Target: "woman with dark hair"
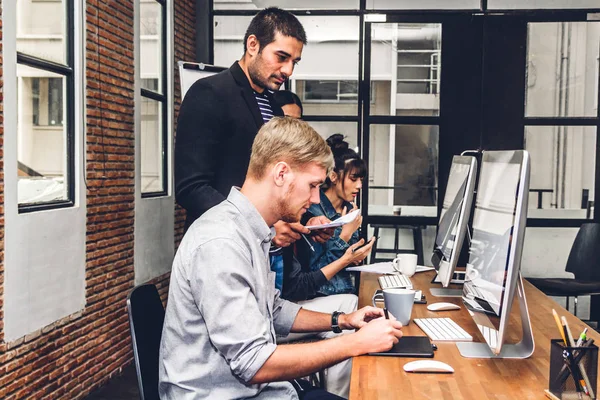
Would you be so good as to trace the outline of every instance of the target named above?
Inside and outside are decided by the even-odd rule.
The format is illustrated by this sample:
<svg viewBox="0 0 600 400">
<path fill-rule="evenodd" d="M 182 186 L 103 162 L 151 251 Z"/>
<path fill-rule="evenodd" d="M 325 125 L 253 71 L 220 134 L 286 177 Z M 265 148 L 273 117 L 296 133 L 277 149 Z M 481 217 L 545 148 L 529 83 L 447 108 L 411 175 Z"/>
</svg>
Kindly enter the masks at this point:
<svg viewBox="0 0 600 400">
<path fill-rule="evenodd" d="M 303 109 L 301 101 L 299 97 L 294 93 L 290 91 L 284 90 L 280 90 L 272 92 L 272 99 L 276 105 L 281 108 L 285 116 L 301 119 L 303 114 Z"/>
<path fill-rule="evenodd" d="M 342 134 L 333 134 L 327 140 L 334 157 L 335 165 L 321 188 L 320 203 L 312 205 L 305 215 L 304 220 L 317 216 L 323 215 L 332 221 L 356 209 L 355 200 L 361 190 L 363 180 L 367 172 L 366 164 L 344 139 Z M 358 216 L 354 221 L 336 229 L 334 235 L 325 243 L 315 243 L 312 250 L 300 242 L 296 242 L 304 257 L 308 255 L 311 270 L 318 270 L 342 258 L 350 247 L 360 241 L 359 231 L 362 221 L 362 216 Z M 356 293 L 353 277 L 350 272 L 343 270 L 332 277 L 318 289 L 318 293 L 323 296 L 348 293 Z M 374 237 L 361 249 L 363 257 L 358 260 L 353 260 L 352 264 L 358 264 L 369 254 L 374 242 Z"/>
</svg>

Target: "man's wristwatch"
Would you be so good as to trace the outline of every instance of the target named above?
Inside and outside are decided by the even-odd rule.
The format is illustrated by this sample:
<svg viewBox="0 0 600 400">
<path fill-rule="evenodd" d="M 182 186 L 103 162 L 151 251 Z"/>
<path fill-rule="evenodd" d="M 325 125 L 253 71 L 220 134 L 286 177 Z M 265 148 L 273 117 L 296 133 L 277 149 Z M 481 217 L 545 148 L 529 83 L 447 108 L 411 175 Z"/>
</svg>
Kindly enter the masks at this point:
<svg viewBox="0 0 600 400">
<path fill-rule="evenodd" d="M 338 318 L 340 314 L 344 314 L 344 312 L 338 311 L 334 311 L 332 314 L 332 323 L 331 321 L 332 331 L 335 333 L 342 333 L 342 329 L 340 327 L 338 323 Z"/>
</svg>

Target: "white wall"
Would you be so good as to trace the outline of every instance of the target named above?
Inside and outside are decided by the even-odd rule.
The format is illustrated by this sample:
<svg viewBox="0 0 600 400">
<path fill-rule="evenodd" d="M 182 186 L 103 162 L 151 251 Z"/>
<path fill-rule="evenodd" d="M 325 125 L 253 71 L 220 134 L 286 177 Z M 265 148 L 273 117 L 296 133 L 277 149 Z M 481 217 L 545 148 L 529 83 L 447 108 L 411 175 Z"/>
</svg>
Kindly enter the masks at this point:
<svg viewBox="0 0 600 400">
<path fill-rule="evenodd" d="M 175 207 L 172 172 L 169 173 L 168 188 L 167 196 L 152 198 L 141 198 L 141 167 L 142 163 L 141 136 L 141 114 L 140 77 L 138 72 L 135 81 L 135 109 L 134 113 L 135 121 L 135 212 L 134 235 L 134 280 L 136 285 L 146 282 L 170 271 L 174 254 L 174 213 Z M 169 137 L 168 141 L 169 145 L 168 154 L 169 171 L 173 171 L 173 136 L 172 132 L 173 120 L 173 73 L 170 67 L 167 72 L 168 86 L 167 101 L 169 108 L 168 115 Z M 135 70 L 144 73 L 156 74 L 154 72 L 140 69 L 140 56 L 139 1 L 136 1 L 135 6 L 134 35 L 135 39 Z M 166 36 L 168 42 L 166 60 L 173 60 L 173 2 L 167 2 L 167 31 Z"/>
<path fill-rule="evenodd" d="M 82 309 L 85 302 L 85 263 L 86 217 L 85 188 L 83 179 L 84 151 L 84 124 L 82 118 L 85 114 L 83 98 L 84 78 L 85 74 L 82 54 L 83 44 L 83 13 L 80 2 L 75 2 L 75 38 L 76 58 L 75 72 L 76 80 L 75 113 L 75 149 L 76 179 L 75 206 L 63 209 L 19 214 L 17 202 L 17 125 L 16 48 L 16 11 L 15 2 L 4 2 L 3 6 L 4 108 L 4 168 L 5 190 L 4 196 L 5 218 L 5 246 L 4 319 L 5 341 L 10 342 Z"/>
</svg>

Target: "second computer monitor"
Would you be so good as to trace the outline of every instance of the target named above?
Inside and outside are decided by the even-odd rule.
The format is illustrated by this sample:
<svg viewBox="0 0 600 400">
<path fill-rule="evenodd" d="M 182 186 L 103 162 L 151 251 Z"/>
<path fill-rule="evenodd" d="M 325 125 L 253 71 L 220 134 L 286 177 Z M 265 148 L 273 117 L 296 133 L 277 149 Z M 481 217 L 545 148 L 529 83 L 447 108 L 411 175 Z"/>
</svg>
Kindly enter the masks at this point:
<svg viewBox="0 0 600 400">
<path fill-rule="evenodd" d="M 473 218 L 473 236 L 471 241 L 463 294 L 463 301 L 487 343 L 462 343 L 457 345 L 463 357 L 480 357 L 526 358 L 532 354 L 534 345 L 529 316 L 520 273 L 520 267 L 527 215 L 530 167 L 529 154 L 525 151 L 492 151 L 483 153 L 480 175 Z M 509 317 L 516 292 L 519 298 L 522 327 L 522 341 L 516 344 L 505 344 Z"/>
<path fill-rule="evenodd" d="M 475 157 L 469 156 L 454 156 L 451 167 L 439 221 L 432 259 L 433 264 L 438 273 L 438 279 L 444 288 L 448 286 L 451 280 L 458 261 L 468 225 L 477 173 L 477 162 Z M 453 295 L 453 293 L 442 291 L 438 295 Z M 455 295 L 462 296 L 462 290 Z"/>
</svg>

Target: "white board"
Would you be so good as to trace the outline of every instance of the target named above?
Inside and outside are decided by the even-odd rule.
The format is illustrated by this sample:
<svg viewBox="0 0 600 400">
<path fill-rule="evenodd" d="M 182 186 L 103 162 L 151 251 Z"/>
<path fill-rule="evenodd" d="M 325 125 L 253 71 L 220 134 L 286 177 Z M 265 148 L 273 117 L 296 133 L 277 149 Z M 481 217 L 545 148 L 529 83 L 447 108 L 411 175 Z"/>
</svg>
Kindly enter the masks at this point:
<svg viewBox="0 0 600 400">
<path fill-rule="evenodd" d="M 226 69 L 226 68 L 207 64 L 190 62 L 178 61 L 181 89 L 182 100 L 189 89 L 197 80 L 213 75 Z"/>
</svg>

